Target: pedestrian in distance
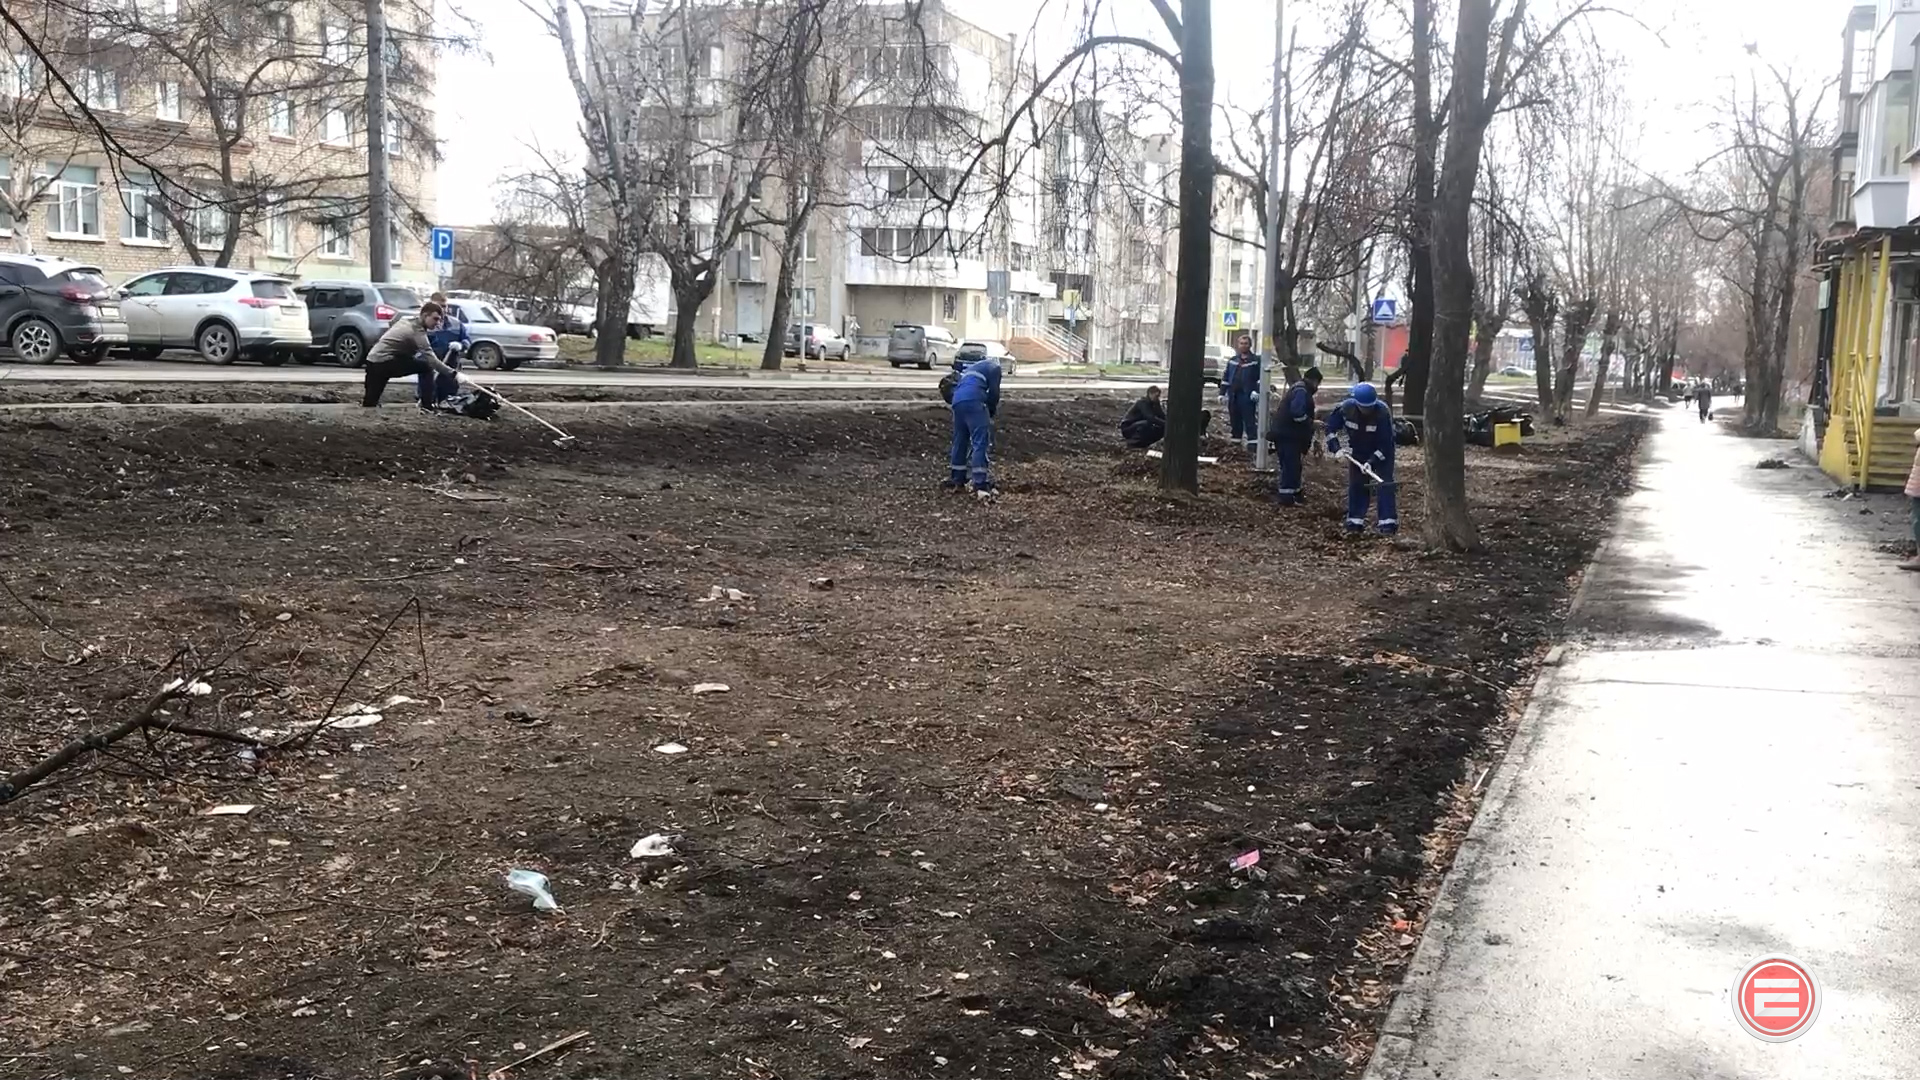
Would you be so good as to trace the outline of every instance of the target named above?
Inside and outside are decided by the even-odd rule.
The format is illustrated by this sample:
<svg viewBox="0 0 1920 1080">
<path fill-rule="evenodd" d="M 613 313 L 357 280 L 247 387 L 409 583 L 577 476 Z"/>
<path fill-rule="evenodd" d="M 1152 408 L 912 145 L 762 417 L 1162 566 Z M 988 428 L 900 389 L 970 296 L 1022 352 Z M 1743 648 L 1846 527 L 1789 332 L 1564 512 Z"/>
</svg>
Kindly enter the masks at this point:
<svg viewBox="0 0 1920 1080">
<path fill-rule="evenodd" d="M 1161 399 L 1161 390 L 1157 385 L 1148 387 L 1145 395 L 1134 403 L 1120 423 L 1120 429 L 1123 439 L 1130 448 L 1145 449 L 1157 444 L 1164 436 L 1166 428 L 1166 414 Z"/>
<path fill-rule="evenodd" d="M 1899 568 L 1905 571 L 1920 572 L 1920 430 L 1915 430 L 1914 437 L 1916 447 L 1915 456 L 1904 489 L 1910 504 L 1910 535 L 1915 545 L 1915 555 L 1899 564 Z"/>
<path fill-rule="evenodd" d="M 1394 471 L 1395 438 L 1391 408 L 1380 400 L 1374 385 L 1364 382 L 1353 385 L 1348 398 L 1329 413 L 1326 423 L 1328 455 L 1340 457 L 1343 434 L 1349 442 L 1346 530 L 1355 534 L 1365 531 L 1370 499 L 1369 482 L 1378 477 L 1378 529 L 1384 536 L 1397 533 L 1397 488 Z M 1364 462 L 1373 477 L 1360 467 Z"/>
<path fill-rule="evenodd" d="M 1297 505 L 1304 496 L 1303 464 L 1305 455 L 1312 445 L 1315 431 L 1315 396 L 1322 381 L 1322 373 L 1316 366 L 1307 370 L 1300 381 L 1292 385 L 1283 399 L 1274 419 L 1272 438 L 1278 453 L 1279 471 L 1277 494 L 1279 503 L 1284 506 Z"/>
<path fill-rule="evenodd" d="M 461 359 L 471 348 L 471 334 L 458 309 L 450 307 L 443 292 L 435 292 L 430 300 L 445 312 L 440 326 L 427 334 L 433 351 L 451 370 L 447 373 L 424 372 L 416 377 L 416 392 L 420 408 L 429 411 L 440 402 L 458 393 L 458 371 Z"/>
<path fill-rule="evenodd" d="M 1252 351 L 1252 341 L 1249 335 L 1241 335 L 1236 342 L 1236 353 L 1229 362 L 1232 367 L 1231 380 L 1227 388 L 1230 421 L 1233 439 L 1249 450 L 1253 449 L 1259 437 L 1257 399 L 1261 376 L 1261 357 Z"/>
<path fill-rule="evenodd" d="M 427 372 L 445 374 L 458 380 L 457 372 L 435 355 L 429 335 L 440 326 L 445 313 L 440 305 L 429 300 L 415 315 L 398 318 L 369 351 L 366 359 L 363 407 L 378 407 L 388 381 L 409 376 L 420 376 Z"/>
<path fill-rule="evenodd" d="M 942 486 L 949 490 L 964 490 L 969 480 L 975 493 L 984 496 L 993 494 L 994 489 L 989 470 L 989 455 L 993 439 L 993 422 L 999 406 L 1002 370 L 996 360 L 986 358 L 963 364 L 957 360 L 954 365 L 958 375 L 951 401 L 953 432 L 949 458 L 950 474 Z"/>
<path fill-rule="evenodd" d="M 1712 419 L 1712 411 L 1713 389 L 1710 383 L 1704 382 L 1697 388 L 1696 399 L 1700 423 L 1704 424 Z"/>
</svg>

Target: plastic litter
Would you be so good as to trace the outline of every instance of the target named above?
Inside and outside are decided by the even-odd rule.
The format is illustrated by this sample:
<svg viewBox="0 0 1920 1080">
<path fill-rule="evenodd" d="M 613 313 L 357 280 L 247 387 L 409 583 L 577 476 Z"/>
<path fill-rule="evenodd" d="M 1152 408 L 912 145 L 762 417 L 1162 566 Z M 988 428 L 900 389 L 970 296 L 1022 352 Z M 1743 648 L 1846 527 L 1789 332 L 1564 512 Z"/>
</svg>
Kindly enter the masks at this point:
<svg viewBox="0 0 1920 1080">
<path fill-rule="evenodd" d="M 533 897 L 533 909 L 543 911 L 558 911 L 559 906 L 549 890 L 549 880 L 544 874 L 525 869 L 514 869 L 506 874 L 506 883 L 511 890 Z"/>
<path fill-rule="evenodd" d="M 699 695 L 730 692 L 731 688 L 729 684 L 714 682 L 696 684 L 691 690 L 692 694 Z"/>
<path fill-rule="evenodd" d="M 1255 866 L 1260 861 L 1261 853 L 1259 849 L 1255 849 L 1237 856 L 1231 860 L 1231 868 L 1236 871 L 1246 869 Z"/>
<path fill-rule="evenodd" d="M 675 853 L 670 838 L 663 834 L 655 833 L 641 839 L 634 844 L 630 852 L 632 858 L 646 858 L 667 856 Z"/>
<path fill-rule="evenodd" d="M 683 754 L 689 751 L 687 747 L 676 742 L 668 742 L 659 745 L 653 748 L 655 752 L 667 755 L 674 755 Z"/>
<path fill-rule="evenodd" d="M 202 816 L 241 816 L 249 814 L 256 808 L 257 804 L 221 804 L 202 812 Z"/>
</svg>

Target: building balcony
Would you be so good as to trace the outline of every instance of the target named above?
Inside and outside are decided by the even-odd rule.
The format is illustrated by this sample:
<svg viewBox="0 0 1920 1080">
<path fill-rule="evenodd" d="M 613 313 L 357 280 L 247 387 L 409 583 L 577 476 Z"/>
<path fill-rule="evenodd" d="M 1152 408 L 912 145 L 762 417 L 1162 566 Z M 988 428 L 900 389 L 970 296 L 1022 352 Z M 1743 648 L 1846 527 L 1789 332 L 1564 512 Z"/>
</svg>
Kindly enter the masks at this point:
<svg viewBox="0 0 1920 1080">
<path fill-rule="evenodd" d="M 1031 271 L 1013 271 L 1010 276 L 1010 289 L 1011 293 L 1035 295 L 1047 300 L 1057 299 L 1058 289 L 1055 283 Z"/>
<path fill-rule="evenodd" d="M 1906 177 L 1869 179 L 1857 185 L 1852 196 L 1853 221 L 1861 228 L 1895 228 L 1908 224 L 1908 181 Z"/>
<path fill-rule="evenodd" d="M 985 290 L 987 266 L 983 261 L 971 259 L 954 260 L 943 255 L 901 260 L 880 256 L 863 255 L 855 251 L 848 254 L 845 283 L 849 286 L 884 286 L 974 290 Z"/>
</svg>

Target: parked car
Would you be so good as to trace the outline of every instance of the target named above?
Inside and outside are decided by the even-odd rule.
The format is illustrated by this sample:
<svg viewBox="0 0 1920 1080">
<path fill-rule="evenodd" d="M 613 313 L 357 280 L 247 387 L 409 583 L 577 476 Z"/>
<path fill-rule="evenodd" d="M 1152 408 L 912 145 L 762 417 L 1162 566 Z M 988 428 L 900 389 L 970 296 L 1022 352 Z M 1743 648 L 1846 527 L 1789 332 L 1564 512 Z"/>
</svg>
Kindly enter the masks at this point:
<svg viewBox="0 0 1920 1080">
<path fill-rule="evenodd" d="M 979 359 L 988 358 L 997 361 L 1000 365 L 1004 375 L 1014 375 L 1019 363 L 1004 343 L 996 340 L 968 340 L 961 343 L 955 355 L 956 361 L 969 362 Z"/>
<path fill-rule="evenodd" d="M 558 334 L 592 336 L 595 331 L 595 310 L 593 306 L 536 298 L 513 297 L 497 307 L 520 324 L 545 326 Z"/>
<path fill-rule="evenodd" d="M 959 342 L 944 327 L 916 324 L 895 324 L 889 336 L 888 355 L 890 366 L 897 368 L 910 363 L 923 370 L 928 370 L 941 363 L 942 356 L 951 357 L 957 350 Z"/>
<path fill-rule="evenodd" d="M 1533 373 L 1514 365 L 1508 365 L 1500 370 L 1499 374 L 1503 376 L 1516 377 L 1524 377 Z"/>
<path fill-rule="evenodd" d="M 550 328 L 514 323 L 503 311 L 491 304 L 478 300 L 449 298 L 449 308 L 466 322 L 473 343 L 468 355 L 475 366 L 483 370 L 512 370 L 527 360 L 552 360 L 558 356 L 557 337 Z"/>
<path fill-rule="evenodd" d="M 1204 346 L 1203 363 L 1203 384 L 1207 382 L 1218 383 L 1226 360 L 1233 354 L 1233 350 L 1224 345 L 1210 344 Z"/>
<path fill-rule="evenodd" d="M 127 342 L 128 328 L 101 268 L 62 259 L 28 255 L 0 254 L 0 329 L 4 329 L 4 340 L 21 362 L 32 364 L 53 363 L 63 352 L 78 364 L 91 365 L 105 358 L 110 348 Z"/>
<path fill-rule="evenodd" d="M 806 336 L 805 356 L 809 358 L 825 360 L 829 357 L 844 361 L 850 357 L 851 343 L 827 326 L 813 323 L 802 324 L 792 323 L 788 328 L 783 351 L 785 355 L 800 355 L 803 328 Z"/>
<path fill-rule="evenodd" d="M 412 286 L 345 280 L 318 280 L 297 285 L 293 292 L 306 305 L 313 346 L 301 359 L 308 363 L 328 353 L 342 367 L 363 366 L 368 348 L 389 329 L 394 319 L 416 313 L 425 300 Z"/>
<path fill-rule="evenodd" d="M 224 365 L 246 356 L 274 366 L 305 354 L 313 342 L 306 305 L 294 294 L 290 280 L 270 273 L 210 267 L 173 267 L 132 278 L 117 291 L 127 325 L 129 350 L 136 358 L 153 359 L 169 348 L 194 348 L 209 362 Z"/>
</svg>

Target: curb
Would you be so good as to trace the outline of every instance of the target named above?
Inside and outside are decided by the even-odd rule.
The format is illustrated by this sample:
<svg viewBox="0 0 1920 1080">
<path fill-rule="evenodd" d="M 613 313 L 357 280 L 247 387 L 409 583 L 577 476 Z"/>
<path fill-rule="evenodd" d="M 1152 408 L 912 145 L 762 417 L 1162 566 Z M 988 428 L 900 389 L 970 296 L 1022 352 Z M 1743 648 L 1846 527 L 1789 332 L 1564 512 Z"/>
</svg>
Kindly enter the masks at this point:
<svg viewBox="0 0 1920 1080">
<path fill-rule="evenodd" d="M 1531 689 L 1528 703 L 1494 771 L 1480 805 L 1435 898 L 1419 944 L 1379 1031 L 1363 1080 L 1401 1080 L 1410 1066 L 1417 1032 L 1434 997 L 1438 975 L 1449 956 L 1455 931 L 1454 918 L 1480 862 L 1487 834 L 1500 816 L 1519 772 L 1531 752 L 1544 708 L 1553 696 L 1555 678 L 1571 647 L 1564 642 L 1551 646 Z M 1595 568 L 1617 548 L 1617 540 L 1611 535 L 1599 545 L 1586 565 L 1566 614 L 1570 626 L 1587 599 Z"/>
</svg>

